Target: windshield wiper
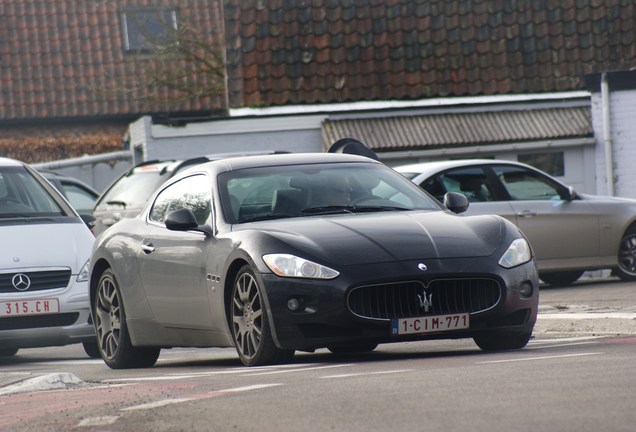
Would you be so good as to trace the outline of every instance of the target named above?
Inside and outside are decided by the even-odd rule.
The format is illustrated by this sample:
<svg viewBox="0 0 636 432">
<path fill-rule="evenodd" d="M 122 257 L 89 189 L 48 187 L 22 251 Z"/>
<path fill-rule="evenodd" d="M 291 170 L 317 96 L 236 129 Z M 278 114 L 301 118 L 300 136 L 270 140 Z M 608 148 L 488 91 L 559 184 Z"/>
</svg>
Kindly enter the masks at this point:
<svg viewBox="0 0 636 432">
<path fill-rule="evenodd" d="M 327 214 L 350 213 L 354 213 L 355 207 L 351 206 L 333 205 L 326 206 L 321 206 L 305 208 L 299 212 L 304 215 Z"/>
<path fill-rule="evenodd" d="M 307 215 L 329 214 L 348 213 L 376 212 L 383 211 L 406 211 L 410 210 L 409 208 L 394 206 L 381 206 L 373 205 L 375 206 L 359 205 L 348 205 L 344 206 L 323 206 L 306 208 L 301 211 L 302 214 Z"/>
<path fill-rule="evenodd" d="M 295 215 L 284 213 L 277 213 L 273 214 L 270 214 L 252 217 L 247 219 L 237 221 L 239 222 L 237 223 L 245 223 L 250 222 L 270 220 L 280 219 L 287 218 L 296 217 L 299 215 Z"/>
</svg>

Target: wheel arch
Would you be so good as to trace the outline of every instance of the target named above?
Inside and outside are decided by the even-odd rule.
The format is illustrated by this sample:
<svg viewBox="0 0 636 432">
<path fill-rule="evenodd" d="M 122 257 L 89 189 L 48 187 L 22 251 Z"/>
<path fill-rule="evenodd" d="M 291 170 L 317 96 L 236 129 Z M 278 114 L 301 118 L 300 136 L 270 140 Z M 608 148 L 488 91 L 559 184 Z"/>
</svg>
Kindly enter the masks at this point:
<svg viewBox="0 0 636 432">
<path fill-rule="evenodd" d="M 244 266 L 250 264 L 246 259 L 242 258 L 236 258 L 229 266 L 225 276 L 225 280 L 223 288 L 224 292 L 224 298 L 226 321 L 229 330 L 231 335 L 231 316 L 230 309 L 233 284 L 240 269 Z"/>
<path fill-rule="evenodd" d="M 90 306 L 91 314 L 93 308 L 95 296 L 100 279 L 102 275 L 105 270 L 111 267 L 109 263 L 106 259 L 101 258 L 92 264 L 91 274 L 90 272 L 89 290 Z"/>
</svg>

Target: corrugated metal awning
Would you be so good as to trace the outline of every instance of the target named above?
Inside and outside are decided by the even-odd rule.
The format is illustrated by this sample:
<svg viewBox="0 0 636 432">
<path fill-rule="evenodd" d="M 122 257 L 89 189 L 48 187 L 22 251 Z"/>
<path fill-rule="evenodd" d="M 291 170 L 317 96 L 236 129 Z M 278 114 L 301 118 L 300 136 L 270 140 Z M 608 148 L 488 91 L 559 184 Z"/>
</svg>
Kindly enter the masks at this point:
<svg viewBox="0 0 636 432">
<path fill-rule="evenodd" d="M 539 141 L 591 137 L 593 132 L 590 108 L 585 107 L 559 108 L 460 113 L 363 118 L 336 120 L 325 120 L 322 124 L 322 131 L 325 144 L 327 148 L 339 139 L 348 137 L 357 139 L 375 151 L 422 150 L 446 147 L 457 147 L 520 142 Z"/>
</svg>

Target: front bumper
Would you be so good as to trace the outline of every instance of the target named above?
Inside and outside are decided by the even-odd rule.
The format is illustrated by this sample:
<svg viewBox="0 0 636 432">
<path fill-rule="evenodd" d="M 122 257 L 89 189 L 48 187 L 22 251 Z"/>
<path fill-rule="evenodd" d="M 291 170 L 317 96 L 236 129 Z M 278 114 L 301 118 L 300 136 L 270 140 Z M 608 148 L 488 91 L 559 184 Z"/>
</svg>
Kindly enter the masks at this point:
<svg viewBox="0 0 636 432">
<path fill-rule="evenodd" d="M 68 287 L 51 290 L 15 293 L 9 294 L 3 292 L 0 296 L 0 302 L 20 303 L 27 300 L 57 299 L 59 303 L 59 313 L 21 316 L 0 317 L 0 347 L 10 349 L 33 348 L 51 346 L 59 346 L 95 340 L 95 332 L 90 313 L 90 305 L 88 295 L 88 282 L 77 282 L 74 274 Z"/>
<path fill-rule="evenodd" d="M 533 262 L 510 269 L 505 269 L 492 263 L 492 259 L 449 259 L 445 260 L 426 260 L 427 271 L 418 270 L 419 261 L 353 266 L 347 268 L 334 280 L 317 280 L 293 278 L 281 278 L 269 273 L 263 273 L 259 275 L 265 289 L 266 305 L 274 339 L 280 348 L 303 350 L 313 350 L 318 348 L 357 342 L 369 342 L 384 343 L 431 339 L 448 339 L 472 337 L 481 333 L 505 332 L 518 333 L 531 333 L 536 321 L 539 291 L 539 281 L 536 269 Z M 434 281 L 453 279 L 458 281 L 489 280 L 500 287 L 500 295 L 495 304 L 485 310 L 470 312 L 470 325 L 468 329 L 396 336 L 392 336 L 391 319 L 362 317 L 352 312 L 348 300 L 351 291 L 357 287 L 374 285 L 399 284 L 405 282 L 419 283 L 428 287 Z M 291 311 L 287 305 L 291 298 L 297 299 L 300 305 L 299 310 Z M 521 285 L 530 285 L 532 292 L 528 295 L 522 295 Z M 422 310 L 421 316 L 430 316 L 432 312 L 427 313 Z"/>
</svg>

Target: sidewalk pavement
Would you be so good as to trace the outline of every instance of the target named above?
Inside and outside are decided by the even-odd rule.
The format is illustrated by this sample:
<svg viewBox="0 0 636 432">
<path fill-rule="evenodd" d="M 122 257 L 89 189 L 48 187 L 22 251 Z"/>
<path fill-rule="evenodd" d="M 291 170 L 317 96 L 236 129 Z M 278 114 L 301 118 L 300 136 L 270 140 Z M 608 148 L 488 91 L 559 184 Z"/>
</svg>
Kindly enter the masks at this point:
<svg viewBox="0 0 636 432">
<path fill-rule="evenodd" d="M 540 306 L 536 324 L 534 330 L 535 336 L 542 334 L 619 335 L 636 335 L 636 311 L 622 310 L 596 310 L 583 307 L 576 308 L 560 309 L 550 306 Z"/>
</svg>

